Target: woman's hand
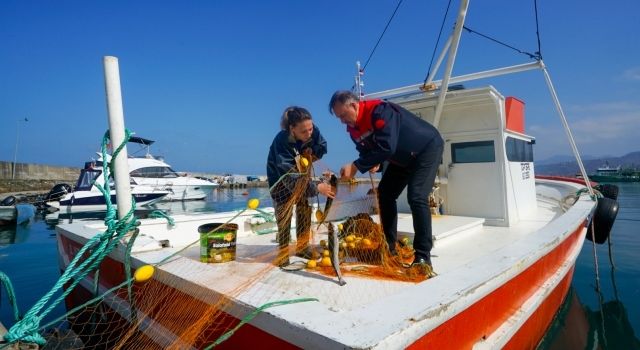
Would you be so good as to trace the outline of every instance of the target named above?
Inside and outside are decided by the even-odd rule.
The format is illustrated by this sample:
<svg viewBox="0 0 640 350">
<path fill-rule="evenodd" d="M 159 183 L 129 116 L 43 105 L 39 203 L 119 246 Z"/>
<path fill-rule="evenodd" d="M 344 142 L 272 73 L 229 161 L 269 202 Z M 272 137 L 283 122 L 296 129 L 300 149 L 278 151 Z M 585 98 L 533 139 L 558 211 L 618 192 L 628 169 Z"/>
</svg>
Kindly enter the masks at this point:
<svg viewBox="0 0 640 350">
<path fill-rule="evenodd" d="M 325 196 L 329 198 L 335 198 L 335 194 L 332 189 L 332 188 L 329 184 L 323 183 L 319 183 L 317 186 L 317 188 L 318 192 Z"/>
</svg>

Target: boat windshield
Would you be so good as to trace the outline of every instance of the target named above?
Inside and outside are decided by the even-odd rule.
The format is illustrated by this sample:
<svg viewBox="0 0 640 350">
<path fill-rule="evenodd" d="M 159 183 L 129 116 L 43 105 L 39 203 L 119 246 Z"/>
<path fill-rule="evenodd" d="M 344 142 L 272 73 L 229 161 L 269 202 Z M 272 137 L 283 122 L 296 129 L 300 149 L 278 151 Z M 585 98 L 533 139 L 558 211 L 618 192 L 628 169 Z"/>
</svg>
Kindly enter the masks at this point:
<svg viewBox="0 0 640 350">
<path fill-rule="evenodd" d="M 154 178 L 174 178 L 179 177 L 177 173 L 169 167 L 146 167 L 138 169 L 136 169 L 129 174 L 133 177 Z"/>
<path fill-rule="evenodd" d="M 97 169 L 82 169 L 80 175 L 76 184 L 75 190 L 90 190 L 93 185 L 94 181 L 101 175 L 102 171 Z"/>
</svg>

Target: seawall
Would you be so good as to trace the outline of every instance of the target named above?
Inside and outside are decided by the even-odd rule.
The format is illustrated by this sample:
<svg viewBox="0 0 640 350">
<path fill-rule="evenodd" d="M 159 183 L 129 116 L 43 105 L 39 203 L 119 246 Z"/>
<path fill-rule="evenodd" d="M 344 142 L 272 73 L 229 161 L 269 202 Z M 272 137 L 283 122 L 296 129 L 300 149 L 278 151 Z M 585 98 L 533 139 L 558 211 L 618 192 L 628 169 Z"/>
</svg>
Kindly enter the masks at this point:
<svg viewBox="0 0 640 350">
<path fill-rule="evenodd" d="M 74 186 L 81 168 L 55 166 L 39 164 L 17 163 L 15 170 L 15 178 L 13 172 L 13 162 L 0 161 L 0 193 L 31 191 L 49 191 L 56 183 L 68 183 Z"/>
</svg>

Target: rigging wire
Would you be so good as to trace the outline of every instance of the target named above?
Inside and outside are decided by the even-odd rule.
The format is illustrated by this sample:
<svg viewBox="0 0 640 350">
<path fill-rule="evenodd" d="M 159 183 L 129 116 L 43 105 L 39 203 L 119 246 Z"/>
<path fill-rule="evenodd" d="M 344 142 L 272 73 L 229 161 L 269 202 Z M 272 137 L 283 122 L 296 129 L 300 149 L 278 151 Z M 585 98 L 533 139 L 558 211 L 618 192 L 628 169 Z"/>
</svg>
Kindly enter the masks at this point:
<svg viewBox="0 0 640 350">
<path fill-rule="evenodd" d="M 489 36 L 476 31 L 466 26 L 463 26 L 463 29 L 467 30 L 469 33 L 476 34 L 482 37 L 499 44 L 511 49 L 528 56 L 531 58 L 539 61 L 542 57 L 538 54 L 540 53 L 533 54 L 529 52 L 521 50 L 503 42 Z"/>
<path fill-rule="evenodd" d="M 427 73 L 424 80 L 423 84 L 426 84 L 428 78 L 431 72 L 433 61 L 436 54 L 436 52 L 443 30 L 443 29 L 450 7 L 452 1 L 450 0 L 449 0 L 445 13 L 443 17 L 439 33 L 433 50 L 432 55 Z"/>
<path fill-rule="evenodd" d="M 403 1 L 404 0 L 399 0 L 399 1 L 396 7 L 388 21 L 383 31 L 377 41 L 365 63 L 362 69 L 362 71 L 364 71 L 369 63 L 371 59 L 382 39 L 396 13 Z"/>
<path fill-rule="evenodd" d="M 534 0 L 534 12 L 536 25 L 537 51 L 533 54 L 529 52 L 521 50 L 489 36 L 476 31 L 466 26 L 463 26 L 464 29 L 471 33 L 476 34 L 489 40 L 509 48 L 518 52 L 526 55 L 535 60 L 540 61 L 542 60 L 541 46 L 541 42 L 539 29 L 538 8 L 537 4 L 537 0 Z"/>
<path fill-rule="evenodd" d="M 542 60 L 541 46 L 541 42 L 540 37 L 539 28 L 538 13 L 537 0 L 534 0 L 534 7 L 536 23 L 536 34 L 537 38 L 538 50 L 536 53 L 538 57 L 539 60 Z"/>
</svg>

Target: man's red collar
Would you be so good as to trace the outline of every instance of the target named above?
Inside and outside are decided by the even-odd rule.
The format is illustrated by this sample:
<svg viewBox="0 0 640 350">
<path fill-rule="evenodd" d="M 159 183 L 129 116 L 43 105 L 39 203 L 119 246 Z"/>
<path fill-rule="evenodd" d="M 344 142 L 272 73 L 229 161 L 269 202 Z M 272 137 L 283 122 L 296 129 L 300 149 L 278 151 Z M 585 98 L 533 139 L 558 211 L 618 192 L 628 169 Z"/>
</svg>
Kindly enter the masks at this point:
<svg viewBox="0 0 640 350">
<path fill-rule="evenodd" d="M 353 127 L 348 126 L 346 130 L 352 133 L 352 131 L 358 131 L 359 134 L 373 129 L 373 126 L 371 120 L 372 112 L 377 106 L 383 102 L 382 100 L 378 99 L 373 99 L 375 100 L 361 101 L 359 102 L 359 106 L 358 113 L 355 126 Z"/>
</svg>

